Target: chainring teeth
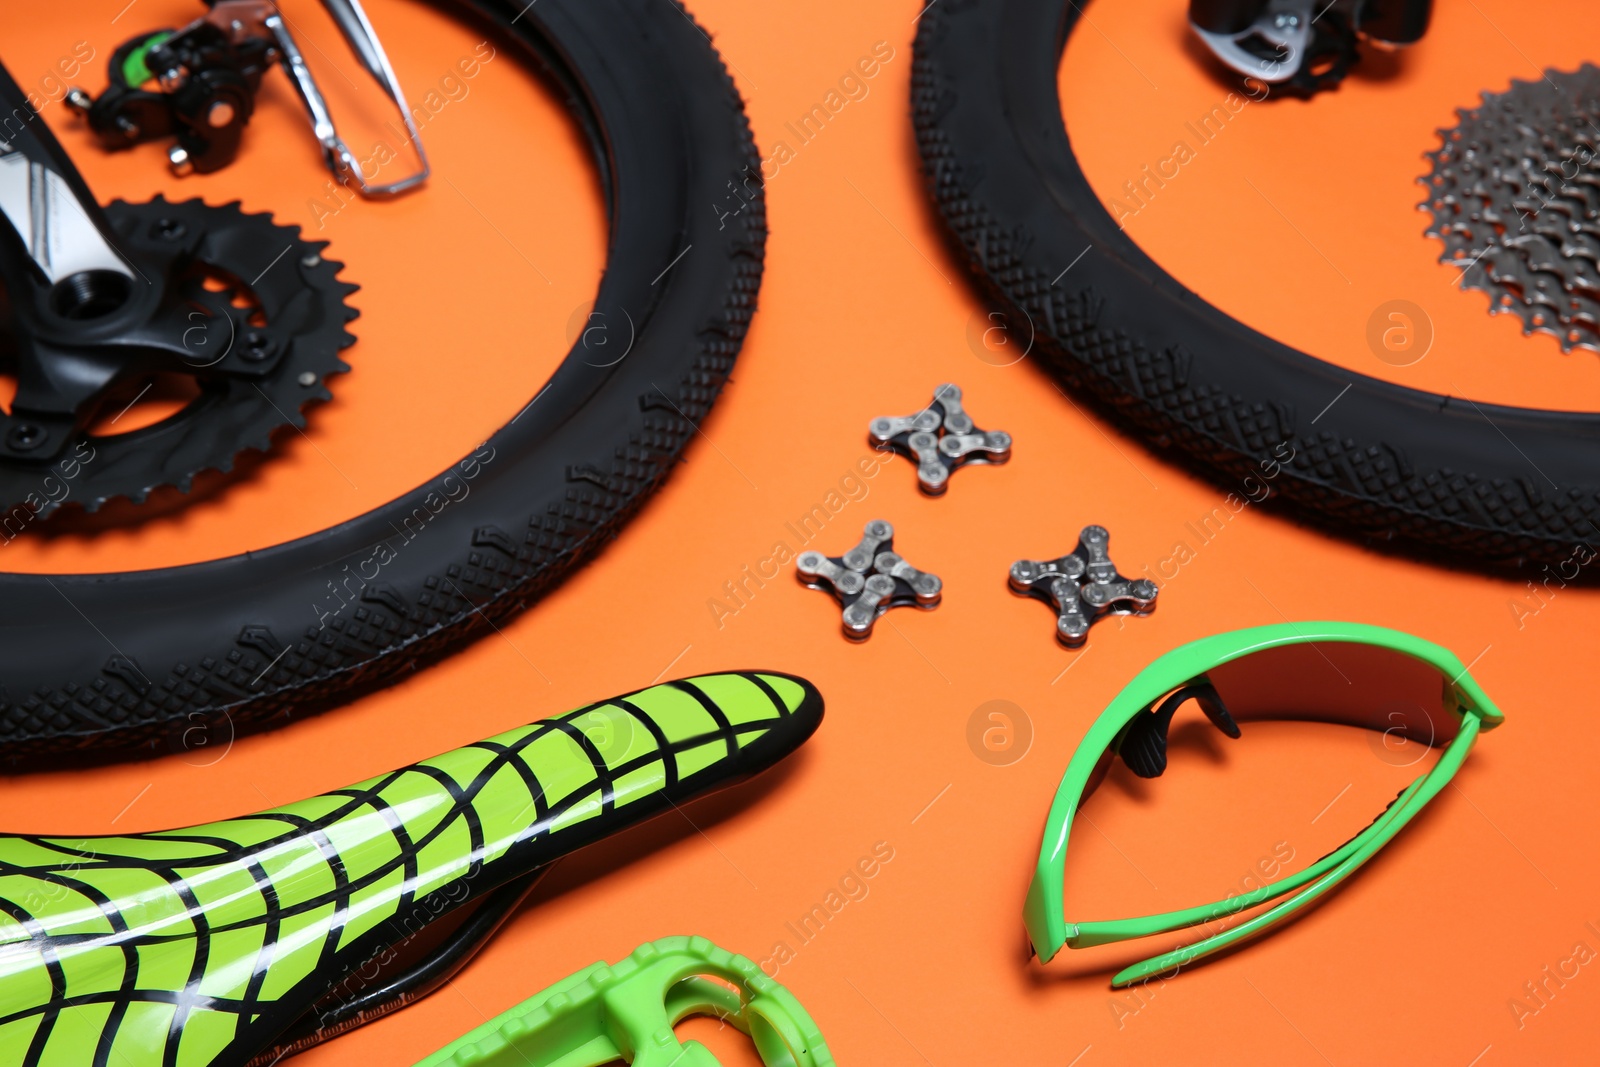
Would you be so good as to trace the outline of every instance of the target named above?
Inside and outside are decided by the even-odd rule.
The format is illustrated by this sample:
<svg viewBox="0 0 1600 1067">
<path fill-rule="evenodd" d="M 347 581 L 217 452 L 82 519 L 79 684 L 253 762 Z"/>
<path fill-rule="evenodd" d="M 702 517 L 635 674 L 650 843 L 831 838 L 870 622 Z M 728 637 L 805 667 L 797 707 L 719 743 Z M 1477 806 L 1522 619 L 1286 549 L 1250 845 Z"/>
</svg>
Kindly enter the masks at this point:
<svg viewBox="0 0 1600 1067">
<path fill-rule="evenodd" d="M 243 248 L 288 247 L 268 269 L 294 268 L 296 281 L 276 280 L 275 287 L 292 286 L 297 308 L 290 333 L 276 335 L 282 350 L 275 367 L 259 379 L 227 378 L 226 397 L 188 405 L 156 423 L 124 434 L 96 435 L 80 432 L 63 454 L 85 444 L 93 447 L 96 461 L 83 464 L 69 496 L 60 501 L 45 501 L 35 514 L 42 518 L 70 503 L 92 514 L 116 498 L 143 505 L 158 489 L 170 487 L 187 494 L 200 474 L 212 471 L 229 474 L 246 452 L 269 452 L 279 431 L 307 426 L 306 408 L 333 400 L 328 380 L 352 369 L 340 354 L 358 339 L 347 327 L 361 315 L 348 301 L 361 287 L 340 278 L 346 263 L 323 256 L 329 242 L 305 240 L 301 226 L 276 223 L 270 213 L 246 213 L 240 200 L 212 206 L 197 198 L 174 203 L 159 194 L 144 204 L 115 199 L 106 209 L 117 231 L 130 234 L 169 217 L 207 231 L 195 247 L 195 263 L 237 280 L 234 287 L 260 306 L 258 291 L 244 279 L 265 273 L 227 262 L 218 250 L 230 244 Z M 50 470 L 46 466 L 0 463 L 0 510 L 41 499 L 33 486 Z M 230 347 L 244 325 L 239 316 L 231 316 Z M 302 292 L 312 293 L 313 307 L 303 308 Z"/>
</svg>

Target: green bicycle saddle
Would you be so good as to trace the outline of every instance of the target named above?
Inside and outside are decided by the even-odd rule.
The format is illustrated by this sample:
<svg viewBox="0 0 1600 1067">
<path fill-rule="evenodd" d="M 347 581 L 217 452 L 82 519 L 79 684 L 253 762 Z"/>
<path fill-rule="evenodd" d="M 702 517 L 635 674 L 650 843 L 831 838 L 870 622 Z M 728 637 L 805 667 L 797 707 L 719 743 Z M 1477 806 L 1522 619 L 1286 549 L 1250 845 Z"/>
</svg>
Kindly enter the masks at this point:
<svg viewBox="0 0 1600 1067">
<path fill-rule="evenodd" d="M 524 896 L 533 876 L 563 855 L 698 795 L 765 770 L 802 745 L 822 721 L 823 699 L 808 681 L 777 673 L 738 672 L 670 682 L 534 723 L 343 789 L 239 819 L 138 835 L 79 838 L 0 835 L 0 1063 L 48 1067 L 233 1067 L 270 1062 L 408 1002 L 442 982 Z M 390 964 L 428 938 L 436 920 L 480 897 L 478 909 L 397 979 Z"/>
</svg>

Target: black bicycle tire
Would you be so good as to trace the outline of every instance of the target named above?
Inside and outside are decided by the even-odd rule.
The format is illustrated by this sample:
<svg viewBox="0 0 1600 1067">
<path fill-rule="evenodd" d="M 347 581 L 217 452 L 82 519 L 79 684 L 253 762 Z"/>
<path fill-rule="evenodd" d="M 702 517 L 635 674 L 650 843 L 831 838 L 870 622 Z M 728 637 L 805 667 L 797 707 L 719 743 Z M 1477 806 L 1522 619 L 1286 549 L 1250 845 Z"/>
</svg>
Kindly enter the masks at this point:
<svg viewBox="0 0 1600 1067">
<path fill-rule="evenodd" d="M 618 342 L 628 322 L 633 340 L 624 359 L 604 366 L 580 338 L 538 395 L 473 454 L 402 497 L 343 524 L 262 551 L 174 568 L 99 575 L 0 575 L 0 750 L 9 762 L 97 749 L 111 756 L 224 744 L 237 735 L 318 710 L 384 683 L 497 626 L 546 591 L 614 534 L 668 475 L 726 381 L 754 310 L 763 268 L 766 228 L 757 150 L 737 90 L 705 33 L 675 0 L 455 0 L 441 5 L 482 24 L 549 77 L 590 138 L 606 195 L 610 232 L 607 264 L 594 304 Z"/>
<path fill-rule="evenodd" d="M 912 113 L 925 184 L 956 250 L 988 298 L 1020 328 L 1030 324 L 1041 364 L 1063 387 L 1092 399 L 1098 410 L 1145 441 L 1244 498 L 1266 486 L 1296 513 L 1327 529 L 1446 563 L 1491 569 L 1542 563 L 1562 581 L 1576 578 L 1600 539 L 1600 415 L 1509 407 L 1413 390 L 1340 368 L 1264 336 L 1207 303 L 1168 274 L 1119 229 L 1092 189 L 1073 152 L 1060 104 L 1057 70 L 1082 5 L 1066 0 L 943 0 L 922 13 L 914 48 Z"/>
</svg>

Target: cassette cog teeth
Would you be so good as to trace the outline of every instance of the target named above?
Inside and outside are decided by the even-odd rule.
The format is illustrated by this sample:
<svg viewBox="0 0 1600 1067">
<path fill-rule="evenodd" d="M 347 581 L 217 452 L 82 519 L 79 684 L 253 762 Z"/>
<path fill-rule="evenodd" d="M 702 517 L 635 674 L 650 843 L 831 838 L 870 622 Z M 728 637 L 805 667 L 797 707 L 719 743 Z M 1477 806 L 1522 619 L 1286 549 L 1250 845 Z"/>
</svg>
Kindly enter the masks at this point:
<svg viewBox="0 0 1600 1067">
<path fill-rule="evenodd" d="M 1460 270 L 1459 288 L 1486 292 L 1491 314 L 1515 314 L 1522 322 L 1524 335 L 1551 334 L 1565 353 L 1578 348 L 1600 351 L 1600 315 L 1596 315 L 1594 266 L 1600 253 L 1569 235 L 1600 228 L 1600 186 L 1584 175 L 1568 180 L 1575 150 L 1600 120 L 1600 68 L 1587 63 L 1572 72 L 1549 70 L 1538 80 L 1512 78 L 1504 92 L 1483 92 L 1478 107 L 1456 107 L 1457 125 L 1437 130 L 1440 146 L 1424 154 L 1431 169 L 1418 179 L 1430 192 L 1419 208 L 1432 214 L 1424 235 L 1444 245 L 1439 261 Z"/>
<path fill-rule="evenodd" d="M 285 322 L 278 361 L 267 374 L 255 378 L 197 371 L 202 400 L 137 431 L 100 436 L 81 433 L 59 454 L 71 457 L 75 445 L 93 449 L 94 460 L 82 464 L 72 481 L 73 491 L 64 501 L 39 500 L 36 489 L 48 467 L 0 461 L 0 512 L 25 504 L 33 493 L 39 518 L 58 511 L 63 502 L 93 514 L 115 499 L 141 506 L 164 487 L 191 493 L 196 477 L 208 471 L 232 473 L 245 451 L 270 453 L 278 430 L 309 425 L 303 409 L 334 398 L 326 383 L 351 368 L 339 355 L 357 340 L 345 327 L 360 314 L 345 301 L 358 287 L 337 278 L 345 264 L 327 260 L 331 268 L 293 271 L 275 277 L 279 286 L 297 286 L 276 295 L 310 311 Z M 197 198 L 175 203 L 159 195 L 144 203 L 113 202 L 105 209 L 114 229 L 128 238 L 160 220 L 175 219 L 219 239 L 200 242 L 197 263 L 179 263 L 176 251 L 158 259 L 129 240 L 128 248 L 148 275 L 178 277 L 206 267 L 237 280 L 259 275 L 246 264 L 230 265 L 223 250 L 289 246 L 293 258 L 320 257 L 328 242 L 304 240 L 300 228 L 277 223 L 269 213 L 244 213 L 240 200 L 214 207 Z M 309 374 L 314 387 L 299 384 Z"/>
</svg>

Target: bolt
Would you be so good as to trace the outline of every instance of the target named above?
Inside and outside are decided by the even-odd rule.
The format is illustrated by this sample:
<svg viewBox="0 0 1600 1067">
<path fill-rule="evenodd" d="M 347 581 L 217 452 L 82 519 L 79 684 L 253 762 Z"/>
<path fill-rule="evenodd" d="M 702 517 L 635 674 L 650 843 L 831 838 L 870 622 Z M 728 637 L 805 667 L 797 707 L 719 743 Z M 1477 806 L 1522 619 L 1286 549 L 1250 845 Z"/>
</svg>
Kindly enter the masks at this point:
<svg viewBox="0 0 1600 1067">
<path fill-rule="evenodd" d="M 252 363 L 264 361 L 272 354 L 272 342 L 270 337 L 264 334 L 253 331 L 245 335 L 241 356 L 245 360 Z"/>
<path fill-rule="evenodd" d="M 92 106 L 93 100 L 91 96 L 81 88 L 73 87 L 68 92 L 64 101 L 67 107 L 80 117 L 85 116 Z"/>
<path fill-rule="evenodd" d="M 297 379 L 298 384 L 303 387 L 308 388 L 315 386 L 319 380 L 317 376 L 314 372 L 307 371 L 299 375 Z"/>
<path fill-rule="evenodd" d="M 164 240 L 174 241 L 182 238 L 188 232 L 185 224 L 178 220 L 167 218 L 163 218 L 157 222 L 154 228 L 155 235 Z"/>
<path fill-rule="evenodd" d="M 187 176 L 193 172 L 193 162 L 188 151 L 182 145 L 174 145 L 168 152 L 170 165 L 175 174 L 181 177 Z"/>
<path fill-rule="evenodd" d="M 318 253 L 310 253 L 301 260 L 301 265 L 307 269 L 314 269 L 322 263 L 322 259 Z"/>
<path fill-rule="evenodd" d="M 38 425 L 29 423 L 22 423 L 12 427 L 6 437 L 6 446 L 14 452 L 29 452 L 40 446 L 47 438 L 47 434 L 44 428 Z"/>
<path fill-rule="evenodd" d="M 116 126 L 130 142 L 138 139 L 141 133 L 140 127 L 126 116 L 120 115 L 113 121 Z"/>
<path fill-rule="evenodd" d="M 187 79 L 188 71 L 180 65 L 176 65 L 156 75 L 157 81 L 163 91 L 170 94 L 182 88 Z"/>
</svg>

